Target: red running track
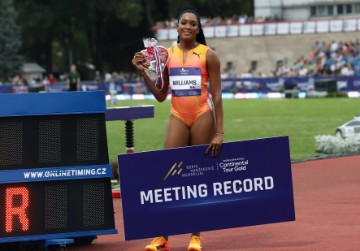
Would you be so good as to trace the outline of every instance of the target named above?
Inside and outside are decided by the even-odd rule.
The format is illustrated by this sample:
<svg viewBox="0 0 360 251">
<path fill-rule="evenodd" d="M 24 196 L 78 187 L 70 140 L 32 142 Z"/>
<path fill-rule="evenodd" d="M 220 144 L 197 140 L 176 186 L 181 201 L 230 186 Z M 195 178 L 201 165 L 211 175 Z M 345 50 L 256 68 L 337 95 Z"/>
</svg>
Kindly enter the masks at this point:
<svg viewBox="0 0 360 251">
<path fill-rule="evenodd" d="M 296 221 L 289 222 L 206 232 L 202 233 L 204 251 L 228 251 L 249 250 L 253 251 L 262 250 L 307 250 L 311 251 L 348 250 L 360 250 L 360 156 L 344 157 L 309 161 L 292 164 L 296 217 Z M 142 251 L 151 239 L 124 242 L 121 199 L 114 199 L 116 226 L 119 231 L 118 235 L 99 236 L 90 246 L 69 247 L 68 251 Z M 186 251 L 189 235 L 170 236 L 171 251 Z"/>
</svg>

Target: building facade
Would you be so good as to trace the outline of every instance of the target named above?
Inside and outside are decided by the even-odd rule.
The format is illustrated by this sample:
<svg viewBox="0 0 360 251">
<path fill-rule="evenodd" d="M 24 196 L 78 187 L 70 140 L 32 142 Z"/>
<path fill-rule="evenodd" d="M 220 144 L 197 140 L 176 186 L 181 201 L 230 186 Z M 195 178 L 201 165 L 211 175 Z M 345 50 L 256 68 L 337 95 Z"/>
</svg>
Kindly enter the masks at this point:
<svg viewBox="0 0 360 251">
<path fill-rule="evenodd" d="M 288 0 L 254 0 L 255 16 L 258 17 L 267 18 L 271 20 L 304 20 L 308 19 L 331 18 L 345 18 L 360 15 L 360 0 Z"/>
</svg>

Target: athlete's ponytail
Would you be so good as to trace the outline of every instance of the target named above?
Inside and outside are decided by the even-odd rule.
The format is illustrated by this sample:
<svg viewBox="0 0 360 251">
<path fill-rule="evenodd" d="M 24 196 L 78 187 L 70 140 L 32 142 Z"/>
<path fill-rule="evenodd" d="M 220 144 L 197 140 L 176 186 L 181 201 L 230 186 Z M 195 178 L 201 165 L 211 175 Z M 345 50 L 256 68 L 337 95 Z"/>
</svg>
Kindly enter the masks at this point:
<svg viewBox="0 0 360 251">
<path fill-rule="evenodd" d="M 200 16 L 196 9 L 192 8 L 185 8 L 180 11 L 178 17 L 178 25 L 183 14 L 187 13 L 191 13 L 195 15 L 196 16 L 199 29 L 199 33 L 196 36 L 196 42 L 200 43 L 201 44 L 206 45 L 206 42 L 202 27 L 201 23 Z M 178 35 L 177 43 L 181 42 L 180 41 L 180 39 Z"/>
</svg>

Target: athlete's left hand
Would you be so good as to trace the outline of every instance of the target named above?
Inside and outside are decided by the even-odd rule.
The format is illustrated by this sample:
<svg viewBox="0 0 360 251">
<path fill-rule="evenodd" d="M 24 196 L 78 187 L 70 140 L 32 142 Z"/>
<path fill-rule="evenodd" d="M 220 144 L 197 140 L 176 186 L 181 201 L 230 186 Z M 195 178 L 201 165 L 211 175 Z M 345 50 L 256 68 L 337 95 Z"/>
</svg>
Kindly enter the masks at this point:
<svg viewBox="0 0 360 251">
<path fill-rule="evenodd" d="M 224 135 L 222 135 L 216 134 L 213 138 L 211 142 L 207 148 L 205 152 L 206 155 L 209 152 L 211 152 L 211 156 L 213 157 L 217 157 L 219 155 L 224 138 Z"/>
</svg>

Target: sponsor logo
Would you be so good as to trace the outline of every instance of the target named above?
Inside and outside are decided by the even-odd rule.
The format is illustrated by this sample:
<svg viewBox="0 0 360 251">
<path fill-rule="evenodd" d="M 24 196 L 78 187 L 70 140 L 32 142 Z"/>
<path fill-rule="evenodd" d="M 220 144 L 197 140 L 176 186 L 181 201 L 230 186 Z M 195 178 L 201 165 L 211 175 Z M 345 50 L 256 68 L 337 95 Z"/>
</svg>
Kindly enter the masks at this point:
<svg viewBox="0 0 360 251">
<path fill-rule="evenodd" d="M 203 53 L 199 53 L 193 52 L 194 55 L 198 56 L 199 60 L 200 59 L 200 55 Z"/>
<path fill-rule="evenodd" d="M 198 164 L 192 163 L 187 163 L 182 161 L 174 163 L 169 169 L 163 179 L 164 181 L 169 179 L 171 175 L 172 176 L 177 176 L 183 178 L 200 176 L 204 176 L 213 172 L 231 173 L 248 170 L 249 160 L 242 157 L 236 157 L 238 158 L 225 159 L 221 161 L 216 163 L 216 165 L 206 166 L 202 166 Z"/>
<path fill-rule="evenodd" d="M 239 158 L 226 159 L 218 163 L 217 164 L 217 170 L 225 173 L 229 173 L 241 171 L 246 171 L 249 163 L 249 160 L 241 157 Z"/>
<path fill-rule="evenodd" d="M 179 163 L 174 163 L 173 165 L 165 176 L 164 179 L 164 181 L 167 180 L 170 175 L 172 176 L 176 175 L 180 175 L 182 171 L 182 170 L 181 166 L 183 162 L 182 161 L 178 164 Z"/>
<path fill-rule="evenodd" d="M 179 71 L 181 75 L 188 75 L 189 74 L 189 70 L 185 69 L 186 68 L 181 68 L 181 70 Z"/>
<path fill-rule="evenodd" d="M 188 94 L 190 96 L 197 96 L 200 94 L 196 91 L 189 91 Z"/>
</svg>

